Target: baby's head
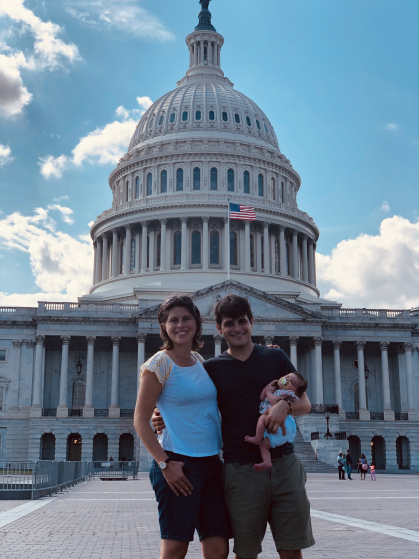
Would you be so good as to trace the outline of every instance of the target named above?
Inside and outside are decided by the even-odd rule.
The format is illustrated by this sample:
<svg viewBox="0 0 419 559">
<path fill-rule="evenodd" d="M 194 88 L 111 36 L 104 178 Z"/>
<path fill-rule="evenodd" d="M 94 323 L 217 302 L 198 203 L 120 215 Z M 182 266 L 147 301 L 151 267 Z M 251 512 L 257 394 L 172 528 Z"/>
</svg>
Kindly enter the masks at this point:
<svg viewBox="0 0 419 559">
<path fill-rule="evenodd" d="M 283 377 L 279 379 L 278 383 L 279 389 L 290 390 L 294 391 L 295 395 L 299 397 L 306 392 L 308 385 L 307 381 L 300 373 L 296 372 L 292 372 Z"/>
</svg>

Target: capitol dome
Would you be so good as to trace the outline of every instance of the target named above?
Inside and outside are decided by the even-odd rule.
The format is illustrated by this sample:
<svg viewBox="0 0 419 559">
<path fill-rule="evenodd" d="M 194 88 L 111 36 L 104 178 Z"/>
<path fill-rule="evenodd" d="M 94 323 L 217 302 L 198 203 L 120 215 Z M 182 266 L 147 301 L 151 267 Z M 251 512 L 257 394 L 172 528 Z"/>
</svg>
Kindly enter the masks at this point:
<svg viewBox="0 0 419 559">
<path fill-rule="evenodd" d="M 221 282 L 229 277 L 244 284 L 291 299 L 310 300 L 319 298 L 315 275 L 315 247 L 319 232 L 311 217 L 297 207 L 297 196 L 302 181 L 288 159 L 282 154 L 272 123 L 255 102 L 236 90 L 221 68 L 221 55 L 224 39 L 213 27 L 209 10 L 204 6 L 199 15 L 199 24 L 186 39 L 189 55 L 189 68 L 175 89 L 162 96 L 146 112 L 138 123 L 127 152 L 108 179 L 113 196 L 112 207 L 100 214 L 91 229 L 95 250 L 93 286 L 85 299 L 115 302 L 159 301 L 174 292 L 190 293 Z M 228 220 L 229 203 L 254 208 L 256 220 Z"/>
</svg>

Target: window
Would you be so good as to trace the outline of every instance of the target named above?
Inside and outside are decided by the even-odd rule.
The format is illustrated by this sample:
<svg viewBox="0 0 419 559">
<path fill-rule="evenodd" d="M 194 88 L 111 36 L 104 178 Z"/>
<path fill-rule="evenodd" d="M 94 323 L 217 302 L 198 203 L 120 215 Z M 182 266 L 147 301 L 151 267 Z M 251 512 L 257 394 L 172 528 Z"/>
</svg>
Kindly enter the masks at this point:
<svg viewBox="0 0 419 559">
<path fill-rule="evenodd" d="M 176 179 L 176 191 L 183 191 L 183 169 L 179 168 L 178 170 L 177 168 Z"/>
<path fill-rule="evenodd" d="M 170 116 L 170 123 L 174 123 L 176 119 L 176 113 L 172 112 Z"/>
<path fill-rule="evenodd" d="M 255 267 L 255 260 L 254 241 L 254 235 L 250 235 L 250 267 L 253 268 Z"/>
<path fill-rule="evenodd" d="M 210 190 L 218 190 L 218 173 L 217 168 L 212 168 L 210 174 Z"/>
<path fill-rule="evenodd" d="M 161 233 L 158 233 L 156 239 L 156 266 L 158 269 L 161 265 Z"/>
<path fill-rule="evenodd" d="M 151 119 L 149 123 L 149 127 L 150 129 L 152 128 L 154 123 L 154 119 Z"/>
<path fill-rule="evenodd" d="M 282 180 L 281 185 L 281 202 L 284 203 L 285 198 L 285 194 L 284 183 Z"/>
<path fill-rule="evenodd" d="M 76 378 L 73 384 L 72 399 L 72 409 L 82 409 L 85 404 L 85 399 L 86 385 L 86 381 L 80 378 Z"/>
<path fill-rule="evenodd" d="M 204 62 L 207 62 L 207 47 L 204 47 Z"/>
<path fill-rule="evenodd" d="M 264 126 L 267 136 L 268 134 L 268 130 L 266 124 L 264 124 Z"/>
<path fill-rule="evenodd" d="M 256 122 L 258 130 L 261 130 L 261 128 L 259 120 L 256 119 Z"/>
<path fill-rule="evenodd" d="M 209 111 L 209 119 L 210 121 L 214 121 L 215 119 L 215 114 L 213 110 Z"/>
<path fill-rule="evenodd" d="M 0 411 L 3 411 L 4 409 L 4 387 L 0 386 Z"/>
<path fill-rule="evenodd" d="M 240 115 L 236 113 L 235 114 L 235 122 L 238 124 L 240 124 Z"/>
<path fill-rule="evenodd" d="M 225 122 L 229 121 L 228 120 L 228 116 L 227 112 L 223 111 L 222 114 L 222 120 Z"/>
<path fill-rule="evenodd" d="M 197 121 L 200 121 L 201 119 L 201 112 L 202 111 L 198 110 L 197 109 L 195 117 Z"/>
<path fill-rule="evenodd" d="M 246 171 L 245 170 L 243 179 L 244 183 L 244 193 L 246 194 L 250 194 L 250 175 L 248 171 Z"/>
<path fill-rule="evenodd" d="M 152 194 L 152 173 L 148 173 L 147 178 L 147 196 L 151 196 Z"/>
<path fill-rule="evenodd" d="M 229 169 L 227 175 L 227 190 L 231 192 L 234 192 L 234 171 L 233 169 Z"/>
<path fill-rule="evenodd" d="M 6 361 L 6 356 L 7 356 L 6 354 L 7 350 L 0 350 L 0 363 L 5 363 Z"/>
<path fill-rule="evenodd" d="M 220 263 L 220 253 L 219 255 L 220 238 L 219 233 L 216 231 L 212 231 L 210 235 L 210 265 L 219 265 Z"/>
<path fill-rule="evenodd" d="M 182 119 L 184 122 L 188 120 L 188 111 L 184 111 L 182 114 Z"/>
<path fill-rule="evenodd" d="M 125 202 L 128 201 L 128 197 L 129 185 L 129 181 L 126 181 L 126 187 L 124 195 L 124 200 Z"/>
<path fill-rule="evenodd" d="M 251 127 L 252 123 L 251 125 L 251 120 L 249 116 L 246 116 L 246 122 L 249 127 Z"/>
<path fill-rule="evenodd" d="M 200 168 L 196 167 L 193 171 L 193 190 L 200 190 L 201 186 L 201 172 Z"/>
<path fill-rule="evenodd" d="M 276 193 L 275 184 L 275 180 L 273 177 L 271 180 L 272 196 L 273 200 L 276 200 Z"/>
<path fill-rule="evenodd" d="M 162 116 L 164 115 L 160 116 L 158 124 L 159 124 L 160 127 L 163 123 L 164 121 L 164 116 Z"/>
<path fill-rule="evenodd" d="M 275 240 L 275 272 L 278 273 L 279 273 L 280 269 L 280 252 L 279 241 L 277 237 Z"/>
<path fill-rule="evenodd" d="M 151 267 L 150 266 L 150 235 L 147 235 L 147 268 Z"/>
<path fill-rule="evenodd" d="M 165 170 L 164 169 L 161 173 L 161 193 L 167 193 L 167 171 Z"/>
<path fill-rule="evenodd" d="M 192 232 L 192 265 L 197 265 L 201 264 L 201 232 L 196 230 Z"/>
<path fill-rule="evenodd" d="M 182 235 L 180 231 L 176 231 L 174 234 L 173 255 L 173 265 L 176 266 L 180 266 L 181 264 L 181 251 Z"/>
<path fill-rule="evenodd" d="M 263 196 L 264 192 L 264 185 L 263 176 L 264 175 L 260 174 L 258 176 L 258 194 L 259 196 Z"/>
<path fill-rule="evenodd" d="M 140 192 L 140 181 L 139 177 L 136 177 L 136 181 L 135 198 L 139 198 Z"/>
<path fill-rule="evenodd" d="M 133 271 L 135 268 L 135 256 L 136 240 L 134 237 L 131 241 L 131 246 L 130 265 L 130 271 Z"/>
<path fill-rule="evenodd" d="M 237 234 L 234 232 L 230 232 L 230 265 L 235 266 L 239 265 L 238 264 L 238 260 L 237 241 Z"/>
<path fill-rule="evenodd" d="M 121 266 L 120 273 L 123 274 L 124 272 L 125 253 L 125 241 L 122 241 L 121 244 Z"/>
</svg>

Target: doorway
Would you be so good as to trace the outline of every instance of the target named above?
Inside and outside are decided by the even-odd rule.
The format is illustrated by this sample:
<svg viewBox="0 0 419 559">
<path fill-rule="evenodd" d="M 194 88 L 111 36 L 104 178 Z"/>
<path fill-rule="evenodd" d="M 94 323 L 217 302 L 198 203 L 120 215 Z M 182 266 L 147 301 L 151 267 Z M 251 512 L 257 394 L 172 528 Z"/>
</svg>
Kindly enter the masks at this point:
<svg viewBox="0 0 419 559">
<path fill-rule="evenodd" d="M 382 470 L 386 470 L 386 454 L 385 441 L 382 436 L 374 436 L 371 441 L 372 463 L 375 465 L 376 469 Z"/>
<path fill-rule="evenodd" d="M 81 435 L 77 433 L 73 433 L 68 436 L 67 441 L 67 461 L 81 461 L 82 441 Z"/>
</svg>

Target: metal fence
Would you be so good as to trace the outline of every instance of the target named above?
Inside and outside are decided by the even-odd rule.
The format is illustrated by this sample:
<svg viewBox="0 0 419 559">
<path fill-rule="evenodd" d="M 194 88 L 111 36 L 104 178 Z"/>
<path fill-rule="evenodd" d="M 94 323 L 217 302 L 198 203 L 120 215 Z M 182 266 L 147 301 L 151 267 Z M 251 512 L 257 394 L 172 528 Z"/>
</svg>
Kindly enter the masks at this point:
<svg viewBox="0 0 419 559">
<path fill-rule="evenodd" d="M 132 461 L 98 461 L 93 463 L 93 476 L 103 478 L 112 479 L 110 478 L 128 479 L 128 477 L 137 478 L 138 470 L 138 462 Z"/>
</svg>

